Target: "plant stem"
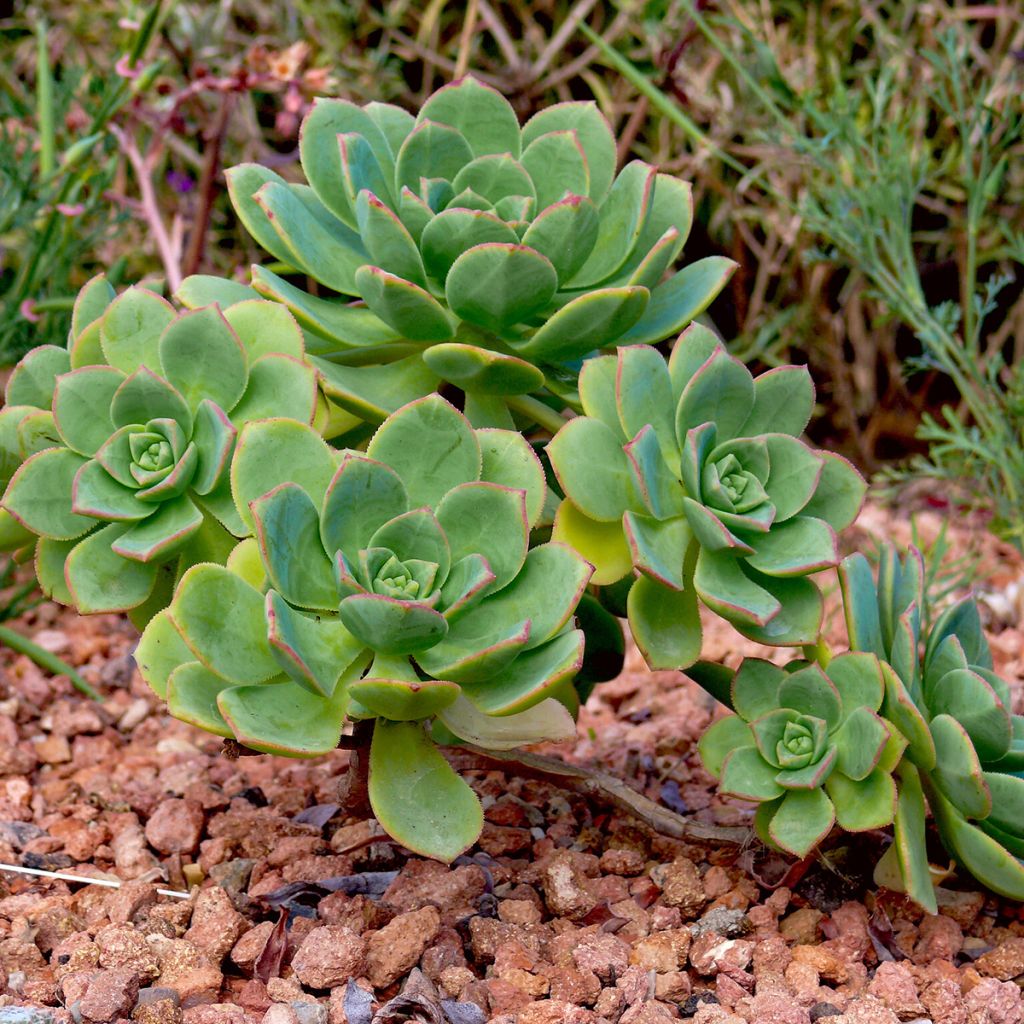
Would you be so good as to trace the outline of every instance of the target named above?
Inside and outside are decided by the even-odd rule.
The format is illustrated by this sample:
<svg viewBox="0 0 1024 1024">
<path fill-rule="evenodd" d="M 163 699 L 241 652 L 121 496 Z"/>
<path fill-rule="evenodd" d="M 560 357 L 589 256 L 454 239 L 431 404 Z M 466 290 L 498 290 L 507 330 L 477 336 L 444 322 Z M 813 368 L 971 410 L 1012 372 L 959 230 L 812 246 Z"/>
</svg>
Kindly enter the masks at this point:
<svg viewBox="0 0 1024 1024">
<path fill-rule="evenodd" d="M 39 144 L 39 168 L 41 177 L 46 178 L 54 171 L 56 164 L 56 153 L 53 96 L 53 82 L 50 69 L 47 39 L 47 22 L 41 18 L 36 24 L 37 50 L 36 87 Z"/>
<path fill-rule="evenodd" d="M 76 670 L 61 659 L 19 633 L 5 626 L 0 626 L 0 641 L 11 649 L 27 656 L 41 667 L 46 669 L 55 675 L 66 675 L 74 687 L 93 700 L 100 701 L 104 699 Z"/>
<path fill-rule="evenodd" d="M 553 435 L 567 422 L 565 418 L 544 403 L 528 395 L 507 396 L 506 401 L 509 408 L 520 413 L 535 422 Z"/>
<path fill-rule="evenodd" d="M 603 799 L 613 806 L 633 816 L 659 834 L 677 839 L 743 846 L 751 840 L 752 834 L 748 828 L 710 825 L 688 819 L 658 804 L 632 789 L 627 783 L 609 773 L 569 764 L 558 759 L 525 752 L 505 752 L 486 750 L 466 743 L 445 753 L 458 770 L 513 770 L 516 774 L 533 778 L 592 799 Z M 458 751 L 468 751 L 468 756 Z"/>
</svg>

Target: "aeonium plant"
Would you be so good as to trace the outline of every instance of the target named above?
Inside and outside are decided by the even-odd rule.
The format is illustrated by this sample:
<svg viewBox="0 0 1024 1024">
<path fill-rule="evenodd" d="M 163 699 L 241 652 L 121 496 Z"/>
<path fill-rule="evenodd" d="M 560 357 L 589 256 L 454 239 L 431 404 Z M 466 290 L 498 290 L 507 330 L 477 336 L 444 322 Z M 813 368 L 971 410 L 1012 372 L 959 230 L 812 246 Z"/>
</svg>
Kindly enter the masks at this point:
<svg viewBox="0 0 1024 1024">
<path fill-rule="evenodd" d="M 795 662 L 785 669 L 763 660 L 747 658 L 732 678 L 727 699 L 734 713 L 715 722 L 702 736 L 698 748 L 707 771 L 719 778 L 721 791 L 758 803 L 754 826 L 764 843 L 803 858 L 837 825 L 848 831 L 865 831 L 891 825 L 896 812 L 897 790 L 892 774 L 908 742 L 897 729 L 880 716 L 885 690 L 881 665 L 872 653 L 845 653 L 832 658 L 825 669 L 815 663 Z"/>
<path fill-rule="evenodd" d="M 11 477 L 3 497 L 3 511 L 37 540 L 35 554 L 36 574 L 45 594 L 82 612 L 129 611 L 140 625 L 169 601 L 175 580 L 191 563 L 224 560 L 247 527 L 236 511 L 230 492 L 228 469 L 238 430 L 251 419 L 284 414 L 312 423 L 318 407 L 317 372 L 304 360 L 303 333 L 285 308 L 263 300 L 238 303 L 224 310 L 211 306 L 182 313 L 150 290 L 131 287 L 118 297 L 102 276 L 87 284 L 76 301 L 68 347 L 39 346 L 17 365 L 7 385 L 4 434 L 7 459 L 22 462 Z"/>
<path fill-rule="evenodd" d="M 468 76 L 437 91 L 414 116 L 390 104 L 319 99 L 302 125 L 300 154 L 307 185 L 290 184 L 266 167 L 246 163 L 227 172 L 232 201 L 247 230 L 273 256 L 346 298 L 342 302 L 306 294 L 265 268 L 253 268 L 253 286 L 289 306 L 306 329 L 322 339 L 324 385 L 336 401 L 361 418 L 379 421 L 390 411 L 446 381 L 466 392 L 466 412 L 476 425 L 512 426 L 510 407 L 525 421 L 551 422 L 555 414 L 546 404 L 518 400 L 532 394 L 558 407 L 574 400 L 578 360 L 609 345 L 659 342 L 681 330 L 716 297 L 736 265 L 723 257 L 709 257 L 674 271 L 692 222 L 690 185 L 637 160 L 616 174 L 616 147 L 612 130 L 593 102 L 565 102 L 542 110 L 521 126 L 511 105 L 496 91 Z"/>
<path fill-rule="evenodd" d="M 572 735 L 577 702 L 571 681 L 582 665 L 584 638 L 572 617 L 593 569 L 578 553 L 558 542 L 530 547 L 530 529 L 544 508 L 545 480 L 539 460 L 521 434 L 496 428 L 473 429 L 462 414 L 437 395 L 416 400 L 386 419 L 363 452 L 332 450 L 313 429 L 280 419 L 251 423 L 242 432 L 230 471 L 239 515 L 254 527 L 256 537 L 241 544 L 226 567 L 199 564 L 185 573 L 170 607 L 150 621 L 136 652 L 141 671 L 175 716 L 257 750 L 299 757 L 321 755 L 337 746 L 346 719 L 374 722 L 369 759 L 369 796 L 375 814 L 386 831 L 415 852 L 450 861 L 476 841 L 483 823 L 478 799 L 438 750 L 437 741 L 455 737 L 493 750 Z"/>
<path fill-rule="evenodd" d="M 585 362 L 578 383 L 584 414 L 563 425 L 546 449 L 564 495 L 554 520 L 554 537 L 574 545 L 595 567 L 593 582 L 607 588 L 616 603 L 624 601 L 632 634 L 651 668 L 685 668 L 697 660 L 701 649 L 700 601 L 753 640 L 776 646 L 799 646 L 816 641 L 822 613 L 821 593 L 810 576 L 837 563 L 836 533 L 854 521 L 867 488 L 861 476 L 841 455 L 813 449 L 800 439 L 813 410 L 814 390 L 806 367 L 784 366 L 754 377 L 706 328 L 693 324 L 679 338 L 668 362 L 651 346 L 628 346 Z"/>
<path fill-rule="evenodd" d="M 992 890 L 1016 900 L 1024 898 L 1024 717 L 1013 714 L 1009 687 L 993 670 L 993 663 L 975 602 L 969 598 L 954 603 L 926 627 L 925 573 L 920 552 L 912 548 L 902 559 L 891 544 L 883 549 L 876 580 L 864 555 L 854 554 L 843 560 L 840 569 L 846 619 L 852 646 L 883 658 L 887 694 L 882 713 L 902 730 L 910 741 L 897 772 L 900 793 L 894 841 L 878 865 L 876 881 L 910 894 L 918 903 L 935 913 L 935 898 L 926 844 L 926 800 L 943 844 L 952 858 Z"/>
</svg>

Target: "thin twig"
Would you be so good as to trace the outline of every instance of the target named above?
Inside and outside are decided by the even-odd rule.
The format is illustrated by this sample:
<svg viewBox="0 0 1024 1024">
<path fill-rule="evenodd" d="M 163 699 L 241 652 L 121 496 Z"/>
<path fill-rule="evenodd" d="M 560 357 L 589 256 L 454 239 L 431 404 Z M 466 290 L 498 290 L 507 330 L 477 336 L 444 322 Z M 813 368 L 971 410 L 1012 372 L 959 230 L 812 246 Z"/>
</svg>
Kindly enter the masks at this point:
<svg viewBox="0 0 1024 1024">
<path fill-rule="evenodd" d="M 558 759 L 524 752 L 503 752 L 486 750 L 469 744 L 463 744 L 448 755 L 456 768 L 463 770 L 513 770 L 515 774 L 534 778 L 592 799 L 604 799 L 613 806 L 633 816 L 656 832 L 671 838 L 743 846 L 750 842 L 752 834 L 748 828 L 711 825 L 686 818 L 658 804 L 634 790 L 622 780 L 606 772 L 569 764 Z M 460 749 L 470 752 L 468 756 L 459 753 Z"/>
<path fill-rule="evenodd" d="M 469 0 L 464 19 L 459 41 L 458 55 L 455 67 L 455 78 L 461 78 L 466 75 L 469 65 L 471 45 L 476 29 L 478 14 L 478 0 Z"/>
<path fill-rule="evenodd" d="M 587 17 L 596 4 L 598 0 L 578 0 L 566 19 L 552 37 L 545 48 L 530 69 L 535 81 L 539 79 L 547 69 L 551 62 L 562 50 L 575 32 L 581 21 Z"/>
<path fill-rule="evenodd" d="M 56 880 L 61 880 L 84 884 L 98 885 L 103 887 L 119 889 L 123 883 L 118 880 L 102 879 L 75 875 L 63 872 L 56 872 L 11 865 L 0 862 L 0 871 L 22 874 Z M 173 890 L 157 888 L 157 894 L 183 899 L 190 899 L 190 893 Z"/>
<path fill-rule="evenodd" d="M 521 56 L 500 17 L 486 0 L 477 0 L 479 12 L 482 20 L 495 40 L 503 54 L 513 76 L 517 75 L 521 68 L 522 64 Z"/>
</svg>

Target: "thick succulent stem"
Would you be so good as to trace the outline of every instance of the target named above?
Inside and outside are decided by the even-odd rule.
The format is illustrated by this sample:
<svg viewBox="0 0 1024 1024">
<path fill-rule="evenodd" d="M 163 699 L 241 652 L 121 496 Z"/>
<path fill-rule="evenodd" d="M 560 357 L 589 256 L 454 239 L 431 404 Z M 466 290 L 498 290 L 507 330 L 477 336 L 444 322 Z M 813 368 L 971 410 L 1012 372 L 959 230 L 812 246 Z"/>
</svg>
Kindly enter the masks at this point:
<svg viewBox="0 0 1024 1024">
<path fill-rule="evenodd" d="M 356 720 L 351 737 L 343 737 L 347 742 L 342 745 L 351 751 L 347 773 L 339 780 L 339 804 L 352 817 L 372 816 L 368 792 L 370 744 L 374 729 L 374 720 Z"/>
<path fill-rule="evenodd" d="M 506 752 L 485 750 L 469 744 L 445 752 L 457 770 L 513 770 L 515 774 L 540 780 L 565 790 L 596 800 L 601 800 L 631 815 L 659 834 L 677 839 L 742 846 L 751 841 L 753 834 L 748 828 L 711 825 L 688 819 L 652 801 L 613 775 L 597 770 L 569 764 L 559 759 L 525 752 Z"/>
</svg>

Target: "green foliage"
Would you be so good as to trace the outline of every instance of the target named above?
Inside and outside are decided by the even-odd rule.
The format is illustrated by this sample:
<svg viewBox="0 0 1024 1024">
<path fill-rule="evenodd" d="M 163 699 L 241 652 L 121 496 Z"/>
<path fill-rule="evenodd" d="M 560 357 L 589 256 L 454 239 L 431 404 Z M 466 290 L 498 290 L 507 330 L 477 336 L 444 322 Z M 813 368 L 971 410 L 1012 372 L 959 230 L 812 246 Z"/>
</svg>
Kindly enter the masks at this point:
<svg viewBox="0 0 1024 1024">
<path fill-rule="evenodd" d="M 8 381 L 0 442 L 9 481 L 4 497 L 5 528 L 37 535 L 36 572 L 45 593 L 84 612 L 133 610 L 141 623 L 168 602 L 175 579 L 198 561 L 222 561 L 247 528 L 231 500 L 228 471 L 237 433 L 249 420 L 285 414 L 311 423 L 317 411 L 316 373 L 304 360 L 302 332 L 284 308 L 249 299 L 220 310 L 216 305 L 181 313 L 153 292 L 133 287 L 118 296 L 102 276 L 92 280 L 77 298 L 67 347 L 38 346 L 19 363 Z M 24 546 L 27 534 L 19 532 L 7 546 Z"/>
<path fill-rule="evenodd" d="M 765 661 L 747 658 L 732 680 L 730 698 L 735 714 L 719 720 L 702 735 L 699 749 L 706 768 L 721 779 L 722 791 L 759 803 L 755 826 L 763 842 L 802 857 L 827 836 L 835 823 L 849 831 L 865 831 L 891 825 L 896 809 L 897 790 L 892 773 L 906 742 L 896 729 L 879 716 L 885 693 L 881 664 L 872 654 L 848 653 L 832 659 L 824 671 L 819 665 L 796 662 L 784 669 Z"/>
<path fill-rule="evenodd" d="M 575 402 L 573 383 L 581 358 L 614 344 L 658 342 L 678 332 L 707 307 L 731 274 L 731 261 L 711 256 L 664 277 L 682 252 L 693 219 L 689 185 L 637 160 L 615 175 L 616 147 L 610 126 L 592 102 L 566 102 L 542 110 L 521 127 L 511 105 L 496 91 L 467 76 L 429 96 L 415 118 L 395 105 L 320 99 L 305 119 L 301 139 L 302 165 L 309 185 L 290 185 L 267 168 L 247 163 L 228 172 L 235 211 L 257 242 L 278 260 L 342 295 L 363 299 L 365 310 L 298 293 L 265 267 L 252 280 L 260 293 L 288 304 L 306 328 L 323 338 L 325 388 L 333 400 L 356 416 L 377 420 L 444 381 L 467 393 L 466 412 L 477 425 L 513 426 L 509 409 L 525 411 L 517 396 L 539 392 L 561 405 Z M 393 371 L 386 394 L 373 386 L 380 376 L 366 371 L 372 363 L 388 363 Z"/>
<path fill-rule="evenodd" d="M 473 429 L 463 415 L 436 394 L 411 402 L 384 421 L 363 452 L 332 450 L 313 429 L 281 418 L 252 422 L 243 430 L 231 469 L 238 514 L 251 516 L 256 536 L 239 547 L 249 551 L 227 567 L 197 565 L 184 575 L 169 609 L 155 617 L 143 635 L 138 656 L 142 673 L 178 717 L 266 752 L 299 756 L 319 755 L 337 746 L 345 719 L 376 721 L 370 755 L 370 798 L 379 821 L 407 848 L 449 861 L 475 842 L 483 822 L 479 803 L 437 750 L 428 728 L 497 750 L 572 735 L 577 700 L 571 682 L 583 663 L 584 636 L 572 617 L 593 569 L 579 554 L 559 542 L 530 546 L 530 529 L 542 514 L 546 488 L 541 464 L 521 434 L 496 428 Z"/>
<path fill-rule="evenodd" d="M 1021 810 L 1024 788 L 1024 718 L 1011 713 L 1009 686 L 992 671 L 992 660 L 975 603 L 970 598 L 951 604 L 931 622 L 925 587 L 926 577 L 920 553 L 913 548 L 903 559 L 891 546 L 884 548 L 876 582 L 863 555 L 855 554 L 842 561 L 840 573 L 851 645 L 885 660 L 886 698 L 883 712 L 909 739 L 900 777 L 911 780 L 909 792 L 902 794 L 896 820 L 897 835 L 923 834 L 926 797 L 949 855 L 988 887 L 1014 899 L 1024 899 L 1024 868 L 1018 858 L 1024 853 Z M 905 890 L 924 906 L 935 906 L 923 845 L 896 842 L 879 865 L 878 880 Z"/>
<path fill-rule="evenodd" d="M 814 451 L 799 439 L 813 408 L 813 387 L 805 368 L 783 367 L 754 378 L 741 362 L 728 355 L 712 332 L 695 324 L 679 338 L 668 364 L 652 347 L 632 346 L 586 361 L 579 380 L 584 414 L 562 427 L 547 450 L 565 497 L 556 514 L 553 536 L 576 546 L 595 566 L 594 583 L 608 586 L 626 579 L 630 631 L 651 666 L 682 669 L 699 658 L 701 641 L 698 599 L 749 637 L 771 644 L 793 646 L 815 642 L 822 612 L 821 595 L 809 576 L 836 563 L 835 530 L 847 527 L 857 515 L 866 487 L 854 468 L 836 454 Z"/>
</svg>

